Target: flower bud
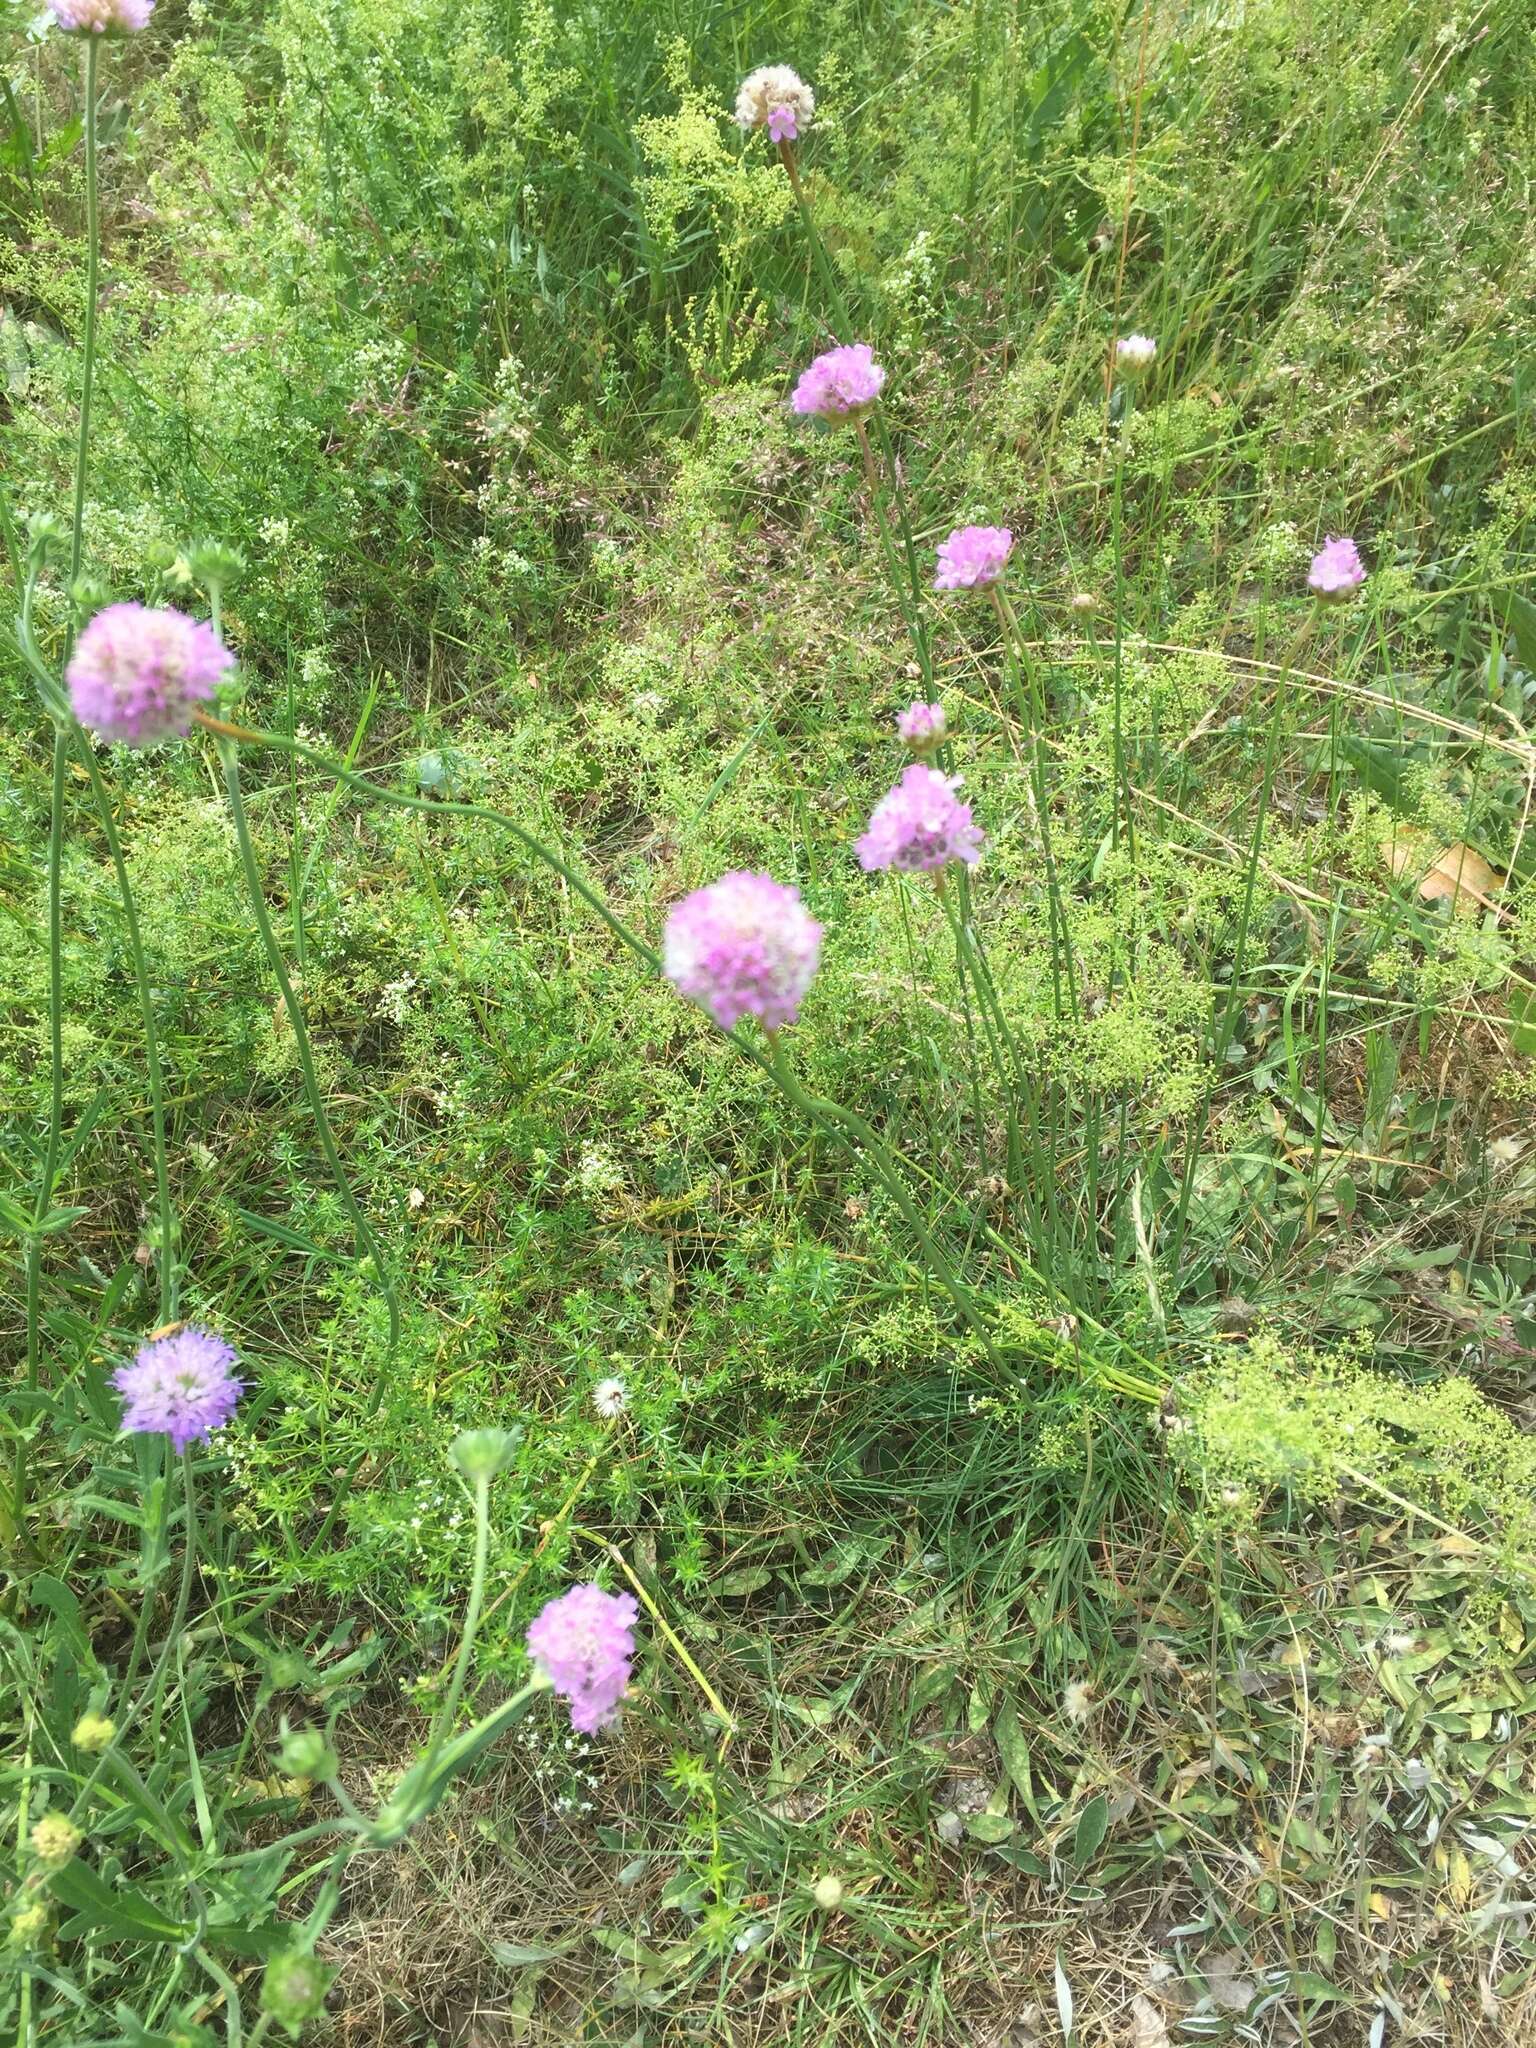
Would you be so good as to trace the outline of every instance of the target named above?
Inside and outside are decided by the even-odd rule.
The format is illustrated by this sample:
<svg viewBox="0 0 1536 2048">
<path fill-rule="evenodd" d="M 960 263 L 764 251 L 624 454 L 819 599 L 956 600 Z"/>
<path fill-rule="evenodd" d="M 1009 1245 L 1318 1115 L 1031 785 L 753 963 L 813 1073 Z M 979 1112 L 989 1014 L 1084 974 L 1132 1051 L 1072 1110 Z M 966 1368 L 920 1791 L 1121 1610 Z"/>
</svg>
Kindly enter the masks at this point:
<svg viewBox="0 0 1536 2048">
<path fill-rule="evenodd" d="M 193 544 L 187 551 L 186 557 L 192 576 L 206 587 L 222 589 L 236 582 L 245 572 L 248 566 L 246 558 L 240 550 L 213 539 L 203 539 Z"/>
<path fill-rule="evenodd" d="M 451 1444 L 449 1455 L 455 1467 L 464 1478 L 474 1484 L 487 1484 L 509 1466 L 517 1446 L 519 1433 L 493 1428 L 462 1431 Z"/>
<path fill-rule="evenodd" d="M 318 1729 L 310 1728 L 289 1729 L 285 1722 L 278 1754 L 280 1767 L 287 1777 L 315 1781 L 326 1781 L 337 1775 L 338 1761 L 335 1752 Z"/>
<path fill-rule="evenodd" d="M 834 1911 L 840 1906 L 844 1896 L 844 1888 L 840 1879 L 831 1873 L 818 1878 L 812 1889 L 812 1895 L 818 1907 L 827 1912 Z"/>
<path fill-rule="evenodd" d="M 321 2014 L 333 1972 L 320 1965 L 310 1950 L 294 1949 L 276 1956 L 269 1962 L 263 1975 L 260 1992 L 260 2009 L 296 2037 L 303 2024 Z"/>
<path fill-rule="evenodd" d="M 107 1716 L 94 1712 L 86 1712 L 75 1724 L 71 1739 L 74 1746 L 87 1754 L 99 1754 L 111 1744 L 116 1734 L 115 1723 Z"/>
<path fill-rule="evenodd" d="M 83 1838 L 80 1830 L 61 1814 L 45 1813 L 31 1830 L 30 1842 L 38 1861 L 48 1869 L 53 1870 L 61 1868 L 70 1861 Z"/>
<path fill-rule="evenodd" d="M 18 1948 L 32 1948 L 40 1945 L 49 1925 L 49 1908 L 42 1900 L 35 1900 L 21 1906 L 12 1916 L 9 1928 L 9 1940 Z"/>
</svg>

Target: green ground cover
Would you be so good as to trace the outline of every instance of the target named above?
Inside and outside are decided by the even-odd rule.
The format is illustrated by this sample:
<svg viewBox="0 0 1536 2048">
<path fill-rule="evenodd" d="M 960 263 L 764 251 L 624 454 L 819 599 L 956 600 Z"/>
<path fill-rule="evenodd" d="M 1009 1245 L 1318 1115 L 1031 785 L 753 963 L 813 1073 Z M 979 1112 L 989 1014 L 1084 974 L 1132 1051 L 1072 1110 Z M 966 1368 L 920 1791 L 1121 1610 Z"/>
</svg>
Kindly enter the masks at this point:
<svg viewBox="0 0 1536 2048">
<path fill-rule="evenodd" d="M 0 447 L 7 539 L 0 675 L 0 1324 L 15 1371 L 3 1465 L 6 1904 L 0 2023 L 22 2048 L 276 2043 L 520 2043 L 1491 2043 L 1536 2038 L 1532 1912 L 1536 1234 L 1536 394 L 1535 41 L 1519 6 L 873 5 L 162 0 L 145 33 L 98 44 L 91 135 L 81 41 L 13 6 L 0 71 Z M 214 616 L 238 661 L 218 715 L 247 732 L 132 752 L 49 715 L 80 625 L 122 599 Z M 825 935 L 797 1023 L 732 1044 L 657 971 L 668 910 L 733 869 L 794 882 Z M 947 881 L 862 870 L 853 845 L 903 764 L 896 713 L 938 700 L 986 853 Z M 520 1710 L 531 1618 L 584 1581 L 637 1598 L 639 1654 L 620 1723 L 582 1736 L 547 1697 Z M 111 1373 L 172 1319 L 222 1332 L 247 1384 L 236 1418 L 179 1462 L 158 1437 L 124 1435 Z M 816 353 L 867 341 L 887 376 L 868 436 L 795 416 L 788 395 Z M 729 118 L 744 73 L 790 61 L 817 93 L 792 162 Z M 937 545 L 968 522 L 1012 530 L 1005 603 L 931 587 Z M 1334 534 L 1354 535 L 1370 573 L 1347 604 L 1315 603 L 1307 563 Z M 271 1965 L 313 1949 L 327 1998 L 301 2025 Z M 484 1427 L 514 1433 L 493 1482 L 463 1477 L 450 1447 Z M 493 1740 L 439 1784 L 457 1730 L 498 1712 Z M 98 166 L 100 274 L 91 296 L 86 144 Z M 1142 378 L 1115 372 L 1117 335 L 1158 341 Z M 103 1748 L 73 1739 L 87 1712 L 121 1724 Z M 77 507 L 86 353 L 94 394 Z M 335 1856 L 348 1806 L 372 1831 Z"/>
</svg>

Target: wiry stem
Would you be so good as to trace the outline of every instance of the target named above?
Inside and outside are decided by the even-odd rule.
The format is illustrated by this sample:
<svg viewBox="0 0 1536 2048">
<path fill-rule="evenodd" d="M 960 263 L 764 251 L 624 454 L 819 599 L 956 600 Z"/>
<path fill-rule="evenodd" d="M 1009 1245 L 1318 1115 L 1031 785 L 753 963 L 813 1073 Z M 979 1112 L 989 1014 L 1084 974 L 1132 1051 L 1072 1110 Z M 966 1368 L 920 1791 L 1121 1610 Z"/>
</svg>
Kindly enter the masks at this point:
<svg viewBox="0 0 1536 2048">
<path fill-rule="evenodd" d="M 232 739 L 221 739 L 218 749 L 250 903 L 293 1035 L 305 1093 L 333 1182 L 351 1224 L 358 1258 L 371 1260 L 388 1307 L 391 1347 L 399 1343 L 400 1313 L 396 1289 L 381 1246 L 354 1193 L 333 1134 L 314 1063 L 305 1018 L 275 934 L 242 795 L 238 747 Z M 376 1382 L 373 1404 L 381 1398 L 383 1381 Z"/>
</svg>

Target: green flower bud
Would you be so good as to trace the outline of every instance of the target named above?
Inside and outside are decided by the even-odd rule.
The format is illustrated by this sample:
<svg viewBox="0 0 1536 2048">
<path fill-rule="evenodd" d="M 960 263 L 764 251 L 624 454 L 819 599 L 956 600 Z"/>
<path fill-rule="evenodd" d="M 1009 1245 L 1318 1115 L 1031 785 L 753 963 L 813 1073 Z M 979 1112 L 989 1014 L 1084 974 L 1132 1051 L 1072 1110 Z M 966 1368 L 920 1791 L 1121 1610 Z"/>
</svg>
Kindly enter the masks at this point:
<svg viewBox="0 0 1536 2048">
<path fill-rule="evenodd" d="M 186 558 L 192 577 L 206 586 L 224 588 L 236 582 L 248 566 L 245 556 L 237 549 L 214 539 L 204 539 L 193 544 L 186 552 Z"/>
<path fill-rule="evenodd" d="M 50 1870 L 62 1868 L 73 1857 L 83 1838 L 81 1831 L 61 1814 L 45 1813 L 31 1830 L 30 1841 L 39 1862 Z"/>
<path fill-rule="evenodd" d="M 324 1781 L 336 1776 L 339 1760 L 319 1729 L 310 1728 L 288 1729 L 285 1723 L 278 1753 L 279 1763 L 284 1773 L 293 1778 Z"/>
<path fill-rule="evenodd" d="M 45 1901 L 35 1900 L 20 1907 L 12 1916 L 9 1929 L 9 1939 L 16 1947 L 29 1948 L 39 1946 L 49 1926 L 49 1909 Z"/>
<path fill-rule="evenodd" d="M 99 1754 L 111 1745 L 116 1735 L 116 1725 L 109 1717 L 89 1710 L 75 1724 L 71 1739 L 74 1746 L 87 1754 Z"/>
<path fill-rule="evenodd" d="M 309 1950 L 295 1949 L 278 1955 L 269 1962 L 263 1975 L 260 1992 L 260 2008 L 296 2037 L 303 2024 L 321 2014 L 333 1972 L 321 1965 Z"/>
<path fill-rule="evenodd" d="M 465 1479 L 475 1484 L 488 1483 L 509 1465 L 517 1447 L 518 1433 L 493 1428 L 460 1432 L 450 1447 L 450 1457 L 456 1468 Z"/>
</svg>

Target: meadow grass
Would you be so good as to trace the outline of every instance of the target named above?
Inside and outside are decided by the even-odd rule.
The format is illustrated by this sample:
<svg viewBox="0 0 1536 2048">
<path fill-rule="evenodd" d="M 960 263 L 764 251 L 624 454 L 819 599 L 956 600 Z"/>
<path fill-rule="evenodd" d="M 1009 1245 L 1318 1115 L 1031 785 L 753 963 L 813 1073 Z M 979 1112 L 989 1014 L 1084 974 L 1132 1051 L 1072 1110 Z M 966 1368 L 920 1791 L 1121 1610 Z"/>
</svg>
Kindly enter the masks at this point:
<svg viewBox="0 0 1536 2048">
<path fill-rule="evenodd" d="M 821 2043 L 1508 2042 L 1532 2037 L 1531 1763 L 1536 977 L 1531 155 L 1536 55 L 1520 11 L 1359 6 L 736 7 L 278 0 L 263 9 L 162 3 L 142 35 L 84 41 L 14 16 L 0 102 L 0 417 L 10 620 L 0 659 L 4 1320 L 15 1361 L 3 1492 L 8 1940 L 0 2020 L 19 2044 Z M 798 1021 L 722 1034 L 659 971 L 668 911 L 735 869 L 794 883 L 825 936 Z M 121 599 L 212 617 L 240 666 L 188 740 L 138 753 L 81 732 L 58 682 L 84 624 Z M 895 717 L 937 700 L 986 854 L 932 877 L 862 871 L 853 846 L 904 763 Z M 527 1687 L 532 1617 L 578 1581 L 633 1599 L 640 1648 L 621 1722 L 589 1736 Z M 223 1335 L 247 1384 L 235 1420 L 186 1452 L 121 1428 L 112 1376 L 156 1328 L 184 1319 Z M 866 430 L 797 418 L 788 395 L 815 354 L 857 340 L 887 371 Z M 815 85 L 816 115 L 790 160 L 728 118 L 743 74 L 785 60 Z M 932 589 L 936 547 L 970 522 L 1013 531 L 997 596 Z M 1354 535 L 1370 573 L 1345 605 L 1310 598 L 1307 562 L 1333 534 Z M 1115 339 L 1157 339 L 1144 377 L 1116 372 Z"/>
</svg>

